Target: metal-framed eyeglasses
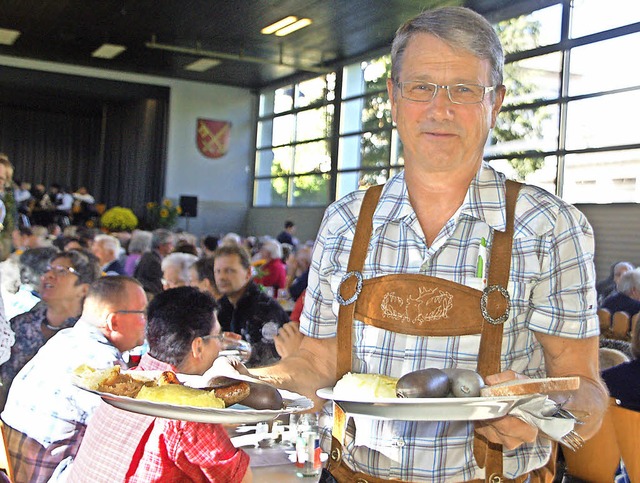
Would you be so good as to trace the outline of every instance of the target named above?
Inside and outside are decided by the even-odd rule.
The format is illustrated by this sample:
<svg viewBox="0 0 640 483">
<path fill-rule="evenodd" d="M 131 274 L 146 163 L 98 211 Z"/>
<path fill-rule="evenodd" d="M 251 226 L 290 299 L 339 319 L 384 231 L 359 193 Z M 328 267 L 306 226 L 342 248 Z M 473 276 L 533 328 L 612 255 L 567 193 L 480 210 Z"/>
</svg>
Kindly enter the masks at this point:
<svg viewBox="0 0 640 483">
<path fill-rule="evenodd" d="M 146 320 L 147 316 L 147 314 L 146 310 L 117 310 L 110 313 L 115 314 L 134 314 L 139 315 Z"/>
<path fill-rule="evenodd" d="M 201 336 L 199 337 L 203 340 L 215 340 L 222 344 L 225 340 L 226 337 L 221 333 L 222 334 Z"/>
<path fill-rule="evenodd" d="M 68 267 L 61 265 L 56 265 L 54 266 L 48 265 L 45 269 L 44 273 L 51 272 L 57 277 L 66 275 L 70 273 L 75 275 L 79 277 L 80 276 L 77 270 L 72 267 Z"/>
<path fill-rule="evenodd" d="M 487 86 L 475 84 L 463 84 L 443 85 L 422 81 L 407 81 L 405 82 L 395 82 L 400 90 L 401 96 L 405 99 L 417 102 L 431 102 L 437 94 L 439 89 L 446 89 L 449 100 L 454 104 L 474 104 L 481 103 L 484 99 L 486 93 L 494 91 L 499 86 Z"/>
</svg>

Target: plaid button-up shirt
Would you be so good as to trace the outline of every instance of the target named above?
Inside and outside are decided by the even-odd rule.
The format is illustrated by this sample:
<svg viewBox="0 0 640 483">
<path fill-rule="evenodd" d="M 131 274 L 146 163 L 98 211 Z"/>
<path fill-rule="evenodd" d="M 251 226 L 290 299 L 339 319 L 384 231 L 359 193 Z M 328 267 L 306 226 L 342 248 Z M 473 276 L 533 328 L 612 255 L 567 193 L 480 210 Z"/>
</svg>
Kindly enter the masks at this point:
<svg viewBox="0 0 640 483">
<path fill-rule="evenodd" d="M 501 358 L 502 370 L 511 369 L 531 377 L 543 377 L 545 373 L 542 347 L 535 338 L 534 331 L 569 338 L 584 338 L 598 335 L 593 258 L 593 234 L 588 222 L 578 210 L 540 188 L 525 185 L 521 189 L 517 203 L 509 285 L 511 308 L 508 321 L 504 325 Z M 403 172 L 387 181 L 373 216 L 373 230 L 363 272 L 365 278 L 401 273 L 430 275 L 481 289 L 476 272 L 481 239 L 487 240 L 489 259 L 493 231 L 505 231 L 506 224 L 504 176 L 484 163 L 470 186 L 462 205 L 447 223 L 430 246 L 426 245 L 424 234 L 409 201 Z M 483 477 L 484 473 L 475 463 L 472 450 L 473 423 L 444 421 L 426 423 L 356 419 L 357 430 L 350 432 L 345 456 L 351 467 L 379 477 L 416 481 L 462 481 Z M 335 337 L 338 307 L 335 295 L 346 268 L 364 191 L 359 191 L 346 196 L 327 208 L 315 245 L 304 311 L 301 320 L 301 331 L 313 338 Z M 396 377 L 426 367 L 460 367 L 476 369 L 480 336 L 444 337 L 420 337 L 392 333 L 357 321 L 353 323 L 353 372 L 385 374 Z M 551 448 L 545 439 L 511 451 L 505 450 L 504 473 L 511 478 L 544 465 Z"/>
</svg>

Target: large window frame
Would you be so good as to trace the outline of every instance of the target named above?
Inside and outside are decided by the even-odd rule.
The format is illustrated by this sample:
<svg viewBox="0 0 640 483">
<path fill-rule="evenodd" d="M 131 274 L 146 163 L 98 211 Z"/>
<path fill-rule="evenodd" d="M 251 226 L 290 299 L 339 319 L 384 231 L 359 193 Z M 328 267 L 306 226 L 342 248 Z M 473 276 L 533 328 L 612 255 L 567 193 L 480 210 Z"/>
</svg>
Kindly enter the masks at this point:
<svg viewBox="0 0 640 483">
<path fill-rule="evenodd" d="M 486 146 L 485 160 L 511 177 L 541 186 L 573 203 L 596 202 L 640 202 L 640 136 L 602 136 L 600 140 L 574 141 L 588 137 L 588 130 L 575 134 L 580 111 L 599 101 L 627 100 L 626 96 L 640 103 L 640 82 L 612 86 L 605 80 L 602 86 L 575 92 L 571 58 L 572 54 L 577 58 L 581 48 L 595 48 L 600 41 L 635 41 L 634 33 L 640 40 L 640 13 L 631 14 L 627 25 L 605 26 L 605 30 L 576 28 L 572 37 L 572 0 L 560 0 L 548 3 L 536 13 L 549 9 L 560 30 L 532 46 L 526 45 L 506 50 L 505 67 L 505 83 L 509 83 L 508 72 L 532 72 L 543 63 L 548 70 L 546 77 L 537 77 L 534 83 L 539 88 L 535 94 L 515 97 L 503 105 L 497 127 Z M 299 90 L 308 79 L 279 88 L 293 92 L 291 105 L 283 109 L 274 108 L 274 95 L 279 89 L 261 90 L 257 124 L 257 136 L 252 207 L 275 207 L 324 206 L 350 192 L 383 182 L 403 167 L 402 147 L 395 129 L 391 122 L 384 78 L 371 74 L 371 70 L 388 73 L 388 53 L 381 52 L 363 61 L 342 66 L 326 76 L 332 79 L 323 96 L 303 105 L 296 105 Z M 331 110 L 331 122 L 322 136 L 302 140 L 292 134 L 283 145 L 267 142 L 274 136 L 264 128 L 289 115 L 298 122 L 308 112 L 322 108 Z M 278 172 L 263 161 L 278 150 L 289 149 L 294 154 L 312 143 L 325 143 L 322 168 L 307 172 L 302 171 Z M 525 126 L 538 125 L 531 139 L 506 140 L 500 137 L 499 126 L 513 128 L 516 122 Z M 594 189 L 594 183 L 602 184 L 602 172 L 610 172 L 614 165 L 621 166 L 606 183 L 619 189 L 614 197 L 605 195 L 606 191 Z M 322 177 L 324 184 L 316 184 L 313 188 L 322 191 L 319 197 L 296 187 L 303 176 Z M 285 198 L 274 196 L 276 183 L 287 186 Z M 529 13 L 510 21 L 527 21 Z M 291 132 L 298 133 L 300 127 L 294 123 Z M 378 118 L 366 117 L 373 112 Z M 593 0 L 581 0 L 585 5 Z"/>
</svg>

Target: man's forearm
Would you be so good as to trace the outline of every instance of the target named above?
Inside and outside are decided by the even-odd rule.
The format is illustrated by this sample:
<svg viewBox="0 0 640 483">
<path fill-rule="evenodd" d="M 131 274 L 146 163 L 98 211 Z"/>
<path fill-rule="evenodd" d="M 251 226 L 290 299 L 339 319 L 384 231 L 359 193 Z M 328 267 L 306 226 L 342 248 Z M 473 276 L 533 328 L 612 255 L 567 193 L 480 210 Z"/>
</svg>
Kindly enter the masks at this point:
<svg viewBox="0 0 640 483">
<path fill-rule="evenodd" d="M 334 385 L 336 381 L 335 375 L 336 369 L 337 346 L 335 338 L 327 339 L 316 339 L 305 336 L 297 352 L 273 365 L 257 368 L 252 368 L 248 371 L 253 375 L 280 388 L 292 391 L 308 397 L 313 400 L 318 400 L 315 394 L 317 389 Z"/>
<path fill-rule="evenodd" d="M 565 406 L 570 412 L 573 408 L 576 412 L 576 416 L 584 423 L 575 428 L 585 440 L 593 436 L 601 426 L 602 420 L 608 406 L 609 394 L 605 385 L 599 378 L 596 380 L 580 374 L 580 387 L 572 396 Z"/>
</svg>

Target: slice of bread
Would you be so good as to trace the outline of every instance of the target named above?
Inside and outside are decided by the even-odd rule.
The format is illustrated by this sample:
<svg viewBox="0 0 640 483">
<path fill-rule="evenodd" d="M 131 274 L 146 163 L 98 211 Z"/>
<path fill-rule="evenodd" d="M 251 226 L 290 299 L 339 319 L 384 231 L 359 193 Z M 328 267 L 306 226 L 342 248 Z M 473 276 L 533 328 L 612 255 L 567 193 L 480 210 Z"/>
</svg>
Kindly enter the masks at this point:
<svg viewBox="0 0 640 483">
<path fill-rule="evenodd" d="M 508 396 L 513 396 L 535 394 L 548 394 L 554 392 L 572 391 L 578 389 L 580 384 L 580 378 L 575 375 L 570 377 L 563 377 L 532 379 L 517 379 L 504 382 L 489 386 L 486 386 L 481 389 L 481 397 Z"/>
</svg>

